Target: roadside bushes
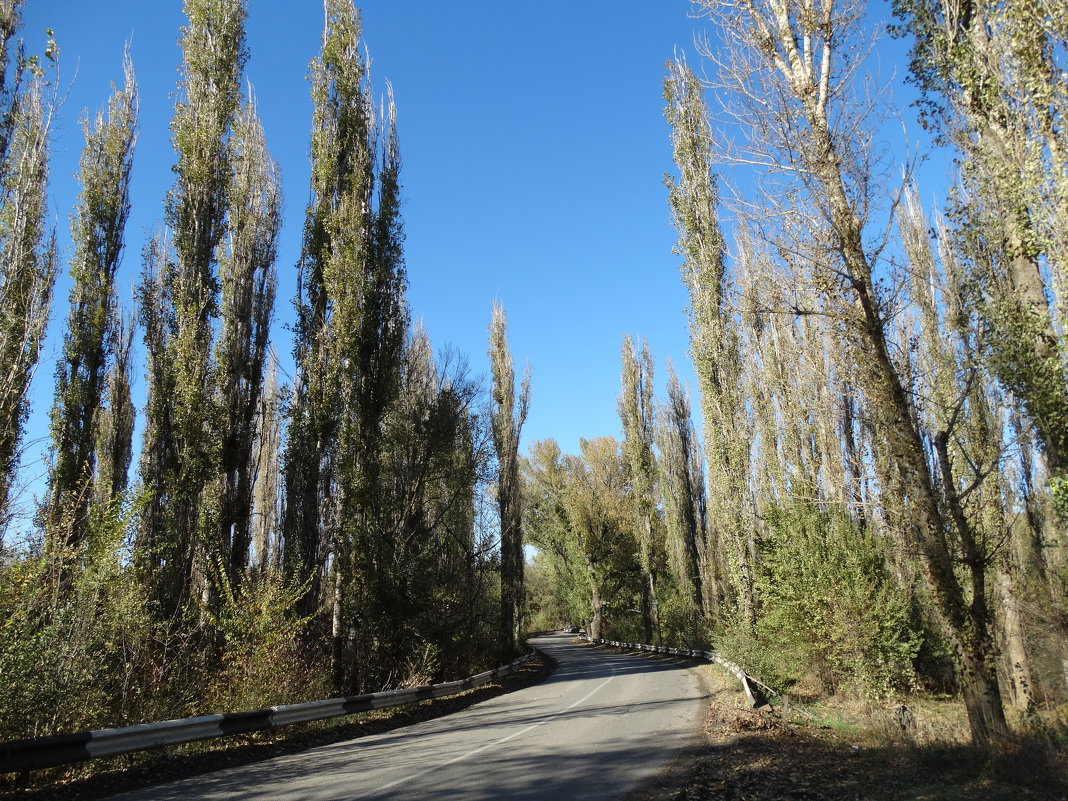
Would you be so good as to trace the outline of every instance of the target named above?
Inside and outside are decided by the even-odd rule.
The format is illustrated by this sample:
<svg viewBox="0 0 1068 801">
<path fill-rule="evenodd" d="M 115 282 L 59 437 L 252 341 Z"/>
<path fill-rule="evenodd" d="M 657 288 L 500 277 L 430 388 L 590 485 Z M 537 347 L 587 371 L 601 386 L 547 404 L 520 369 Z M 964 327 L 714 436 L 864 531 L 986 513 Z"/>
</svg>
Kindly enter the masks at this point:
<svg viewBox="0 0 1068 801">
<path fill-rule="evenodd" d="M 149 608 L 148 596 L 135 571 L 124 566 L 123 538 L 126 510 L 114 503 L 103 514 L 93 515 L 84 545 L 13 557 L 0 568 L 0 739 L 54 734 L 135 720 L 146 707 L 142 687 L 151 645 L 160 633 Z"/>
<path fill-rule="evenodd" d="M 763 660 L 781 682 L 828 694 L 847 687 L 877 697 L 913 686 L 916 679 L 913 664 L 923 641 L 923 633 L 911 612 L 908 596 L 887 571 L 883 544 L 839 510 L 799 505 L 771 508 L 766 514 L 767 534 L 761 545 L 761 558 L 757 574 L 758 595 L 763 603 L 754 634 L 766 655 Z M 738 631 L 727 637 L 738 647 Z"/>
<path fill-rule="evenodd" d="M 327 698 L 332 695 L 329 668 L 326 659 L 304 645 L 304 631 L 310 620 L 297 616 L 295 608 L 305 589 L 287 581 L 279 571 L 269 570 L 248 573 L 237 588 L 226 579 L 221 563 L 216 563 L 215 580 L 219 590 L 215 611 L 206 615 L 207 628 L 215 633 L 217 669 L 203 671 L 209 678 L 202 708 L 205 712 L 215 713 L 262 708 L 268 706 Z"/>
<path fill-rule="evenodd" d="M 222 711 L 246 709 L 329 696 L 329 670 L 302 647 L 303 620 L 292 612 L 297 592 L 275 572 L 250 573 L 238 590 L 224 583 L 213 610 L 203 609 L 198 617 L 169 622 L 160 616 L 148 583 L 129 555 L 126 533 L 129 511 L 116 504 L 106 513 L 92 518 L 89 536 L 81 546 L 10 556 L 0 566 L 0 741 L 34 737 Z"/>
</svg>

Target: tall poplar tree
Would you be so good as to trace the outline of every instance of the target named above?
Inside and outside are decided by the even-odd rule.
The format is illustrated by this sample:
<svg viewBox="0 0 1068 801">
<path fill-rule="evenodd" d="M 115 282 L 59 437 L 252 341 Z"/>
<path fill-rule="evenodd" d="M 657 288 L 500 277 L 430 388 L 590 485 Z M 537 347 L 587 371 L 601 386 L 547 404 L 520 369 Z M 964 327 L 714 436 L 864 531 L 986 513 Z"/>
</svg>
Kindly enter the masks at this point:
<svg viewBox="0 0 1068 801">
<path fill-rule="evenodd" d="M 637 348 L 630 336 L 625 335 L 622 349 L 622 388 L 617 403 L 624 434 L 623 451 L 638 528 L 636 538 L 639 544 L 639 558 L 642 569 L 642 583 L 641 602 L 645 640 L 657 645 L 661 644 L 661 635 L 657 578 L 662 549 L 657 541 L 658 520 L 656 512 L 655 483 L 656 460 L 654 454 L 653 360 L 647 344 L 643 338 Z"/>
<path fill-rule="evenodd" d="M 110 367 L 106 376 L 105 397 L 106 402 L 99 411 L 96 429 L 96 463 L 94 497 L 96 503 L 105 507 L 120 497 L 127 489 L 133 452 L 133 435 L 136 413 L 132 398 L 133 365 L 132 352 L 134 332 L 134 323 L 127 314 L 118 318 L 112 333 Z"/>
<path fill-rule="evenodd" d="M 18 468 L 23 428 L 29 412 L 27 393 L 36 367 L 47 322 L 57 267 L 55 236 L 47 228 L 48 141 L 52 110 L 45 94 L 48 85 L 44 65 L 35 56 L 25 57 L 23 43 L 13 41 L 20 24 L 20 0 L 7 0 L 0 4 L 0 193 L 0 533 L 11 519 L 11 493 Z M 45 54 L 50 65 L 59 51 L 50 39 Z"/>
<path fill-rule="evenodd" d="M 46 537 L 53 547 L 78 546 L 86 539 L 91 505 L 100 499 L 93 486 L 107 484 L 110 496 L 123 485 L 116 474 L 129 465 L 131 427 L 122 423 L 108 435 L 100 436 L 108 422 L 129 416 L 124 404 L 129 403 L 119 382 L 128 365 L 129 353 L 114 285 L 122 253 L 125 226 L 129 211 L 129 180 L 137 128 L 137 95 L 132 65 L 127 54 L 124 87 L 115 90 L 109 102 L 107 118 L 98 114 L 94 125 L 84 121 L 86 144 L 80 161 L 81 198 L 71 221 L 75 253 L 70 265 L 71 277 L 70 308 L 61 358 L 57 366 L 55 402 L 52 411 L 52 441 L 53 461 L 49 473 L 49 489 L 44 514 Z M 113 407 L 105 419 L 105 397 Z M 97 465 L 106 467 L 102 476 Z"/>
<path fill-rule="evenodd" d="M 507 659 L 515 653 L 522 617 L 523 591 L 522 502 L 519 475 L 518 449 L 522 429 L 529 409 L 530 395 L 530 372 L 524 374 L 517 396 L 513 359 L 508 349 L 506 316 L 502 304 L 494 302 L 490 327 L 489 350 L 492 375 L 492 392 L 491 425 L 494 447 L 497 458 L 497 500 L 500 524 L 501 586 L 500 649 L 501 657 Z"/>
<path fill-rule="evenodd" d="M 984 291 L 978 302 L 988 331 L 983 343 L 995 374 L 1024 405 L 1039 437 L 1052 477 L 1053 500 L 1068 515 L 1068 347 L 1064 333 L 1068 312 L 1068 75 L 1064 70 L 1068 38 L 1063 5 L 1046 8 L 1029 3 L 982 0 L 895 0 L 894 7 L 902 21 L 901 30 L 914 36 L 910 71 L 923 94 L 923 119 L 961 150 L 964 191 L 957 199 L 951 213 L 956 222 L 958 241 L 972 278 Z"/>
<path fill-rule="evenodd" d="M 665 525 L 678 553 L 676 560 L 676 581 L 698 616 L 703 618 L 707 610 L 719 600 L 719 579 L 714 544 L 706 550 L 705 533 L 707 525 L 706 497 L 702 457 L 692 418 L 689 399 L 670 363 L 668 363 L 667 402 L 659 409 L 656 437 L 660 457 L 657 461 L 661 497 L 663 498 Z"/>
<path fill-rule="evenodd" d="M 922 210 L 914 190 L 909 193 L 898 217 L 913 280 L 909 292 L 918 305 L 922 348 L 921 375 L 925 377 L 926 425 L 935 432 L 949 432 L 933 437 L 935 456 L 944 480 L 954 481 L 945 490 L 949 507 L 959 527 L 967 525 L 972 535 L 963 544 L 973 542 L 978 552 L 966 555 L 967 564 L 981 564 L 985 573 L 994 572 L 990 601 L 982 594 L 972 601 L 996 605 L 999 640 L 1007 695 L 1018 708 L 1026 709 L 1034 703 L 1034 683 L 1025 628 L 1029 623 L 1022 607 L 1023 580 L 1028 550 L 1023 541 L 1026 529 L 1010 523 L 1013 500 L 1005 491 L 1008 484 L 1007 453 L 1012 446 L 1004 437 L 1005 400 L 1001 386 L 987 372 L 981 358 L 982 324 L 964 289 L 967 278 L 951 244 L 953 239 L 942 224 L 933 229 Z M 929 242 L 931 230 L 938 230 L 941 246 L 937 254 Z"/>
<path fill-rule="evenodd" d="M 940 477 L 933 474 L 909 381 L 911 371 L 894 358 L 894 299 L 876 279 L 882 246 L 869 244 L 868 235 L 876 203 L 872 150 L 865 146 L 872 131 L 860 122 L 871 114 L 851 92 L 853 75 L 859 64 L 853 50 L 863 9 L 859 2 L 826 3 L 768 0 L 768 4 L 735 4 L 719 0 L 700 0 L 721 30 L 724 48 L 708 55 L 718 66 L 717 82 L 730 93 L 731 110 L 748 122 L 746 148 L 788 179 L 790 189 L 807 200 L 805 207 L 793 206 L 794 217 L 784 217 L 776 234 L 790 237 L 775 241 L 798 280 L 805 280 L 815 306 L 804 311 L 831 315 L 841 322 L 842 344 L 852 351 L 861 385 L 889 461 L 899 475 L 907 501 L 914 547 L 921 553 L 928 586 L 960 657 L 962 689 L 974 741 L 982 743 L 1007 732 L 995 667 L 990 611 L 984 600 L 985 564 L 973 530 L 960 517 L 953 466 L 939 457 Z M 932 432 L 935 442 L 955 435 L 951 426 Z M 957 573 L 958 557 L 967 568 Z"/>
<path fill-rule="evenodd" d="M 275 295 L 275 264 L 278 234 L 281 223 L 281 187 L 277 168 L 267 151 L 263 131 L 251 101 L 241 109 L 233 129 L 233 176 L 229 199 L 228 248 L 220 263 L 221 328 L 216 348 L 216 376 L 219 407 L 221 492 L 219 501 L 218 536 L 230 583 L 236 587 L 246 566 L 253 537 L 254 489 L 260 464 L 254 452 L 262 413 L 265 371 L 268 354 L 268 336 Z"/>
<path fill-rule="evenodd" d="M 670 62 L 665 83 L 666 117 L 672 128 L 673 156 L 681 174 L 677 181 L 668 177 L 669 199 L 680 238 L 676 250 L 683 257 L 682 278 L 689 294 L 690 344 L 700 389 L 708 469 L 709 523 L 715 530 L 713 539 L 728 547 L 742 624 L 752 630 L 758 617 L 753 575 L 757 552 L 749 487 L 749 422 L 741 389 L 741 358 L 738 334 L 726 289 L 725 245 L 718 223 L 718 193 L 712 170 L 712 137 L 700 83 L 689 67 L 682 63 Z"/>
<path fill-rule="evenodd" d="M 182 29 L 183 60 L 179 98 L 170 128 L 177 158 L 174 170 L 177 179 L 166 200 L 166 216 L 169 238 L 158 238 L 147 253 L 144 283 L 140 291 L 150 381 L 141 474 L 152 499 L 142 516 L 141 550 L 148 564 L 159 571 L 158 593 L 168 617 L 207 592 L 205 562 L 215 556 L 218 502 L 207 490 L 212 485 L 219 458 L 219 430 L 213 354 L 214 329 L 219 316 L 218 258 L 226 226 L 233 172 L 231 134 L 241 101 L 241 79 L 247 55 L 245 44 L 246 0 L 186 0 L 184 8 L 188 21 Z"/>
<path fill-rule="evenodd" d="M 399 154 L 392 98 L 379 116 L 370 97 L 366 64 L 360 54 L 360 17 L 349 0 L 328 0 L 321 56 L 311 63 L 313 110 L 311 200 L 306 217 L 301 260 L 294 355 L 298 373 L 290 407 L 285 462 L 284 552 L 287 571 L 307 588 L 300 603 L 304 614 L 313 614 L 318 607 L 328 562 L 333 569 L 331 637 L 335 682 L 340 690 L 361 686 L 359 650 L 373 644 L 359 573 L 373 572 L 390 538 L 381 504 L 383 425 L 399 390 L 407 317 L 400 214 Z"/>
</svg>

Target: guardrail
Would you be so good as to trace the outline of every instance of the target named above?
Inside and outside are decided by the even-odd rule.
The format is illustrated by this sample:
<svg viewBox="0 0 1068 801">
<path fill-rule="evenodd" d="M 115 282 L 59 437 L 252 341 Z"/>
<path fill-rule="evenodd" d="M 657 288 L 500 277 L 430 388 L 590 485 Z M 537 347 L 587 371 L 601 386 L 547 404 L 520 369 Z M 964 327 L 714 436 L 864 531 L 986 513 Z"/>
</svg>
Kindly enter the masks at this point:
<svg viewBox="0 0 1068 801">
<path fill-rule="evenodd" d="M 578 635 L 594 644 L 658 653 L 704 659 L 722 666 L 738 678 L 749 702 L 755 708 L 769 704 L 771 698 L 779 696 L 774 690 L 748 674 L 738 665 L 720 656 L 713 651 L 675 648 L 645 644 L 629 643 L 591 638 L 585 635 Z"/>
<path fill-rule="evenodd" d="M 433 685 L 273 707 L 251 711 L 219 714 L 141 724 L 119 728 L 96 730 L 0 743 L 0 773 L 21 772 L 108 756 L 236 734 L 276 728 L 287 725 L 336 717 L 451 695 L 482 685 L 511 673 L 537 656 L 537 650 L 509 664 L 465 679 Z"/>
</svg>

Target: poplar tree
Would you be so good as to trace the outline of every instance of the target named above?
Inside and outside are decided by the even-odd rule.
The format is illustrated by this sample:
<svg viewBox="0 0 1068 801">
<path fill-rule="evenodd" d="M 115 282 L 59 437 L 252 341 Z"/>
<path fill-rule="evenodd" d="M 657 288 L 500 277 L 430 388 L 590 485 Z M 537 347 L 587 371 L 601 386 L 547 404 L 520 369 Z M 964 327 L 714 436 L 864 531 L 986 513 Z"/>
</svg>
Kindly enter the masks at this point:
<svg viewBox="0 0 1068 801">
<path fill-rule="evenodd" d="M 140 293 L 150 380 L 141 473 L 143 482 L 153 497 L 142 518 L 142 551 L 149 565 L 159 570 L 159 596 L 167 616 L 189 605 L 194 595 L 206 596 L 205 562 L 217 552 L 218 501 L 209 491 L 217 470 L 220 442 L 213 351 L 214 329 L 219 316 L 218 258 L 225 233 L 234 172 L 231 134 L 241 100 L 241 78 L 247 55 L 245 44 L 246 0 L 185 0 L 184 9 L 189 22 L 182 28 L 183 61 L 180 96 L 170 128 L 176 153 L 176 181 L 166 200 L 166 216 L 169 238 L 158 237 L 147 253 L 145 275 Z"/>
<path fill-rule="evenodd" d="M 331 637 L 335 684 L 341 689 L 361 685 L 359 649 L 369 649 L 373 642 L 360 575 L 372 573 L 391 540 L 382 503 L 383 425 L 399 390 L 407 317 L 400 214 L 399 153 L 392 98 L 377 117 L 370 97 L 367 70 L 360 53 L 360 17 L 349 0 L 328 0 L 321 56 L 311 63 L 313 110 L 311 200 L 306 217 L 299 276 L 294 353 L 298 374 L 290 407 L 285 462 L 284 548 L 287 571 L 307 589 L 300 602 L 303 613 L 311 615 L 319 604 L 328 556 L 333 570 Z"/>
<path fill-rule="evenodd" d="M 946 503 L 959 530 L 966 527 L 970 535 L 962 539 L 965 561 L 973 571 L 979 565 L 984 575 L 994 572 L 993 588 L 982 587 L 973 597 L 973 604 L 992 606 L 996 597 L 1002 653 L 1007 657 L 1006 681 L 1013 704 L 1026 710 L 1033 702 L 1033 682 L 1019 598 L 1019 568 L 1015 535 L 1009 522 L 1008 500 L 1004 493 L 1007 444 L 1003 438 L 1001 388 L 985 371 L 981 358 L 981 324 L 968 301 L 964 272 L 949 243 L 951 238 L 942 224 L 932 229 L 911 187 L 899 214 L 902 237 L 910 268 L 910 293 L 918 307 L 920 338 L 924 347 L 918 352 L 925 402 L 925 425 L 936 433 L 932 439 L 935 460 L 945 486 Z M 940 229 L 942 247 L 937 255 L 931 246 L 928 231 Z"/>
<path fill-rule="evenodd" d="M 674 542 L 678 557 L 674 558 L 676 581 L 700 619 L 719 601 L 720 591 L 715 543 L 706 543 L 707 516 L 703 461 L 692 418 L 689 398 L 669 361 L 667 385 L 667 402 L 659 409 L 656 437 L 660 458 L 656 461 L 664 507 L 664 520 L 669 540 Z"/>
<path fill-rule="evenodd" d="M 22 42 L 12 42 L 20 24 L 19 0 L 0 2 L 0 196 L 0 385 L 0 533 L 7 526 L 12 515 L 11 494 L 18 469 L 23 429 L 29 410 L 27 394 L 37 363 L 48 318 L 57 265 L 55 234 L 47 229 L 48 141 L 52 110 L 45 94 L 48 84 L 44 66 L 36 56 L 26 57 Z M 45 53 L 47 63 L 54 65 L 58 50 L 50 38 Z"/>
<path fill-rule="evenodd" d="M 921 91 L 921 120 L 961 153 L 961 185 L 949 204 L 949 231 L 968 285 L 979 288 L 967 300 L 983 324 L 979 343 L 985 364 L 1022 408 L 1009 412 L 1017 427 L 1024 479 L 1021 489 L 1032 536 L 1023 563 L 1035 566 L 1054 606 L 1062 606 L 1064 580 L 1038 566 L 1057 551 L 1058 532 L 1048 531 L 1031 485 L 1041 479 L 1047 483 L 1058 528 L 1062 528 L 1068 511 L 1068 350 L 1065 333 L 1068 308 L 1068 80 L 1063 66 L 1068 53 L 1068 29 L 1064 4 L 999 3 L 988 0 L 897 0 L 893 7 L 902 24 L 894 32 L 913 36 L 910 75 Z M 1054 616 L 1054 639 L 1064 640 L 1066 622 Z M 1030 442 L 1035 442 L 1045 459 L 1031 461 Z M 1062 660 L 1068 655 L 1068 646 L 1061 646 Z M 1005 587 L 1004 569 L 998 584 Z"/>
<path fill-rule="evenodd" d="M 388 444 L 385 433 L 389 411 L 398 400 L 401 387 L 405 343 L 409 320 L 405 294 L 407 283 L 403 255 L 403 229 L 400 214 L 400 160 L 395 107 L 390 97 L 382 114 L 376 137 L 373 129 L 371 143 L 382 142 L 375 176 L 375 205 L 368 204 L 369 214 L 363 234 L 358 229 L 341 232 L 334 264 L 336 282 L 346 281 L 346 272 L 356 266 L 356 305 L 337 317 L 345 334 L 342 367 L 343 402 L 339 440 L 338 476 L 340 490 L 337 507 L 342 528 L 342 554 L 350 554 L 353 561 L 347 613 L 348 641 L 355 639 L 360 658 L 346 661 L 351 668 L 375 663 L 375 610 L 380 606 L 379 598 L 371 599 L 371 611 L 354 596 L 376 576 L 381 581 L 380 566 L 393 545 L 395 515 L 388 502 L 391 495 L 383 485 L 394 479 L 384 470 Z M 355 671 L 345 684 L 351 690 L 368 686 Z M 335 645 L 340 642 L 340 633 L 335 627 Z"/>
<path fill-rule="evenodd" d="M 219 502 L 218 536 L 230 583 L 236 587 L 246 566 L 253 537 L 254 487 L 257 481 L 261 460 L 254 458 L 261 415 L 265 412 L 263 395 L 269 331 L 275 293 L 275 263 L 278 233 L 281 222 L 281 188 L 277 168 L 267 151 L 263 131 L 251 101 L 240 110 L 233 131 L 233 175 L 229 201 L 228 248 L 220 263 L 221 329 L 216 347 L 216 376 L 219 408 L 221 492 Z"/>
<path fill-rule="evenodd" d="M 466 363 L 447 350 L 436 359 L 424 328 L 415 324 L 406 344 L 399 397 L 389 412 L 385 428 L 383 493 L 388 494 L 382 510 L 389 515 L 383 527 L 392 534 L 373 571 L 359 575 L 372 604 L 364 612 L 376 646 L 366 669 L 371 685 L 383 682 L 400 669 L 414 673 L 406 678 L 413 681 L 439 670 L 469 665 L 468 657 L 486 647 L 482 630 L 495 629 L 492 611 L 488 620 L 478 620 L 485 607 L 479 601 L 487 561 L 477 558 L 475 539 L 475 498 L 478 483 L 484 479 L 488 458 L 487 432 L 480 428 L 474 412 L 480 387 L 466 376 Z M 423 664 L 413 664 L 411 642 L 425 643 Z"/>
<path fill-rule="evenodd" d="M 684 63 L 671 62 L 665 82 L 666 117 L 672 128 L 673 157 L 680 172 L 680 179 L 665 178 L 679 239 L 676 250 L 683 258 L 682 276 L 689 295 L 690 345 L 699 383 L 705 434 L 705 450 L 708 467 L 709 519 L 716 539 L 730 548 L 742 624 L 752 630 L 758 617 L 753 574 L 757 551 L 749 489 L 749 445 L 751 428 L 741 391 L 741 353 L 726 286 L 725 248 L 717 217 L 719 201 L 711 160 L 713 142 L 699 80 Z"/>
<path fill-rule="evenodd" d="M 173 314 L 168 291 L 166 234 L 158 230 L 145 245 L 142 255 L 142 279 L 136 290 L 138 318 L 145 348 L 146 398 L 144 411 L 145 427 L 138 469 L 141 486 L 147 498 L 137 521 L 136 549 L 140 567 L 153 573 L 163 570 L 163 565 L 178 558 L 177 544 L 171 540 L 170 505 L 177 460 L 173 410 L 176 369 L 170 358 L 170 346 L 173 328 Z M 179 589 L 174 576 L 166 579 L 167 587 L 156 585 L 157 598 L 172 598 Z M 174 612 L 173 600 L 169 611 Z"/>
<path fill-rule="evenodd" d="M 132 426 L 128 393 L 129 341 L 122 320 L 114 285 L 123 250 L 124 230 L 129 211 L 129 180 L 137 128 L 137 96 L 132 64 L 126 55 L 124 88 L 116 89 L 109 101 L 107 118 L 98 113 L 94 124 L 83 122 L 86 141 L 80 164 L 81 196 L 71 222 L 75 253 L 71 263 L 70 307 L 61 358 L 57 366 L 55 402 L 51 413 L 53 462 L 50 467 L 48 497 L 43 512 L 46 536 L 52 547 L 80 546 L 87 537 L 90 509 L 96 501 L 117 496 L 126 485 L 120 474 L 129 466 Z"/>
<path fill-rule="evenodd" d="M 352 236 L 364 228 L 362 215 L 370 204 L 374 158 L 369 146 L 373 110 L 364 90 L 365 68 L 359 53 L 360 21 L 354 10 L 345 3 L 335 2 L 327 4 L 321 56 L 312 63 L 312 201 L 307 210 L 298 281 L 297 315 L 293 356 L 298 370 L 290 406 L 284 467 L 285 479 L 284 555 L 287 571 L 306 587 L 300 611 L 309 616 L 318 606 L 324 567 L 337 535 L 334 517 L 323 517 L 331 508 L 337 468 L 337 439 L 341 410 L 340 368 L 346 365 L 341 339 L 345 333 L 333 318 L 355 313 L 344 308 L 356 305 L 351 295 L 358 280 L 358 264 L 351 264 L 347 274 L 330 267 L 332 240 L 347 231 L 340 217 L 346 213 L 357 218 L 348 227 Z"/>
<path fill-rule="evenodd" d="M 983 343 L 989 363 L 1000 380 L 1022 402 L 1039 437 L 1052 476 L 1051 489 L 1057 507 L 1068 511 L 1068 349 L 1063 335 L 1068 312 L 1068 79 L 1064 69 L 1068 38 L 1063 5 L 1043 8 L 1041 4 L 995 2 L 991 0 L 895 0 L 894 9 L 902 21 L 897 32 L 913 35 L 911 76 L 922 92 L 922 119 L 961 151 L 963 188 L 950 212 L 956 223 L 958 242 L 972 278 L 983 290 L 977 301 L 988 331 Z"/>
<path fill-rule="evenodd" d="M 656 460 L 654 454 L 653 361 L 647 344 L 643 339 L 637 347 L 630 336 L 625 335 L 622 349 L 622 388 L 617 403 L 624 433 L 623 452 L 635 510 L 642 577 L 641 603 L 645 640 L 657 645 L 661 643 L 660 619 L 657 580 L 661 549 L 656 539 L 657 523 L 655 489 Z"/>
<path fill-rule="evenodd" d="M 530 377 L 528 372 L 523 376 L 517 396 L 512 356 L 508 350 L 506 317 L 503 306 L 495 301 L 490 325 L 489 350 L 492 375 L 492 391 L 491 426 L 494 448 L 497 458 L 497 501 L 500 523 L 501 584 L 500 653 L 505 660 L 515 653 L 522 617 L 523 594 L 522 503 L 519 475 L 518 449 L 522 429 L 528 412 L 530 399 Z"/>
<path fill-rule="evenodd" d="M 104 508 L 120 498 L 127 489 L 133 450 L 133 435 L 136 413 L 132 398 L 132 374 L 133 366 L 132 351 L 134 332 L 133 320 L 126 314 L 119 316 L 112 333 L 110 367 L 106 376 L 104 402 L 98 414 L 95 436 L 96 466 L 94 484 L 94 502 Z"/>
<path fill-rule="evenodd" d="M 281 497 L 281 465 L 283 405 L 283 396 L 278 384 L 278 367 L 276 358 L 272 353 L 264 385 L 260 395 L 260 410 L 256 417 L 257 427 L 253 458 L 255 462 L 252 513 L 252 548 L 255 555 L 255 566 L 261 572 L 268 570 L 281 571 L 281 534 L 280 529 Z"/>
</svg>

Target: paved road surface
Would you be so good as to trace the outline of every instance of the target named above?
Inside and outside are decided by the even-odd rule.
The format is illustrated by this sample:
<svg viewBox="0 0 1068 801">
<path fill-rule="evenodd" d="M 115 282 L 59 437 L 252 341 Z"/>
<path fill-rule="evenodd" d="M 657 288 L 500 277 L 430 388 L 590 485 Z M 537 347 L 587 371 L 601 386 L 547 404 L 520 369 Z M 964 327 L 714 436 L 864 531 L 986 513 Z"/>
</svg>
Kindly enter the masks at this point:
<svg viewBox="0 0 1068 801">
<path fill-rule="evenodd" d="M 246 799 L 250 801 L 354 801 L 358 799 L 505 799 L 520 801 L 564 801 L 568 799 L 616 799 L 659 769 L 695 736 L 702 722 L 704 694 L 696 674 L 674 663 L 615 653 L 573 643 L 568 635 L 553 635 L 531 641 L 559 661 L 559 668 L 543 683 L 485 701 L 460 712 L 379 735 L 334 744 L 115 797 L 124 801 L 172 801 L 176 799 Z"/>
</svg>

